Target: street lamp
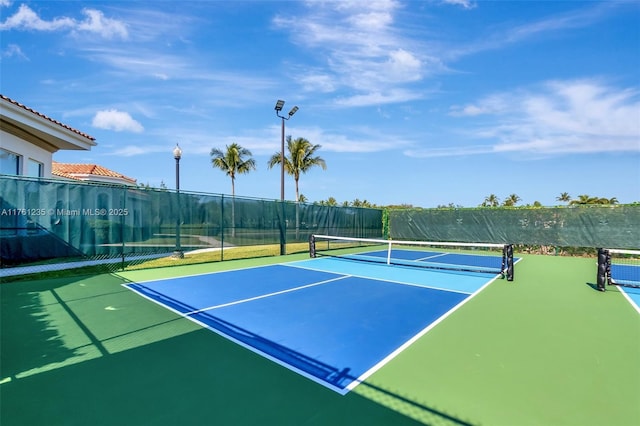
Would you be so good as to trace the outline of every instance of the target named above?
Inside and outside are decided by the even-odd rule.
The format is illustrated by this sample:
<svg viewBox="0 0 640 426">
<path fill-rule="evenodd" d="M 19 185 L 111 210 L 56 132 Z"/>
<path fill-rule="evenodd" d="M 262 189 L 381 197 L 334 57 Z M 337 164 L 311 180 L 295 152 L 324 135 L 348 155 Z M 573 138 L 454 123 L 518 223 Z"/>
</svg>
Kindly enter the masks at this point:
<svg viewBox="0 0 640 426">
<path fill-rule="evenodd" d="M 280 244 L 280 255 L 286 255 L 286 224 L 284 210 L 284 192 L 285 158 L 284 150 L 285 134 L 285 120 L 289 120 L 298 110 L 298 106 L 295 106 L 291 109 L 286 117 L 280 114 L 283 108 L 285 101 L 281 100 L 278 100 L 275 106 L 276 115 L 282 119 L 281 130 L 281 159 L 280 157 L 281 165 L 281 198 L 282 218 Z"/>
<path fill-rule="evenodd" d="M 173 253 L 173 258 L 179 259 L 184 258 L 184 254 L 181 248 L 180 236 L 181 214 L 180 191 L 180 180 L 179 162 L 181 158 L 182 150 L 177 143 L 173 151 L 173 154 L 176 161 L 176 169 L 175 173 L 176 177 L 176 186 L 177 208 L 176 233 L 176 238 L 175 249 Z"/>
<path fill-rule="evenodd" d="M 292 108 L 286 117 L 279 114 L 283 108 L 285 101 L 281 100 L 278 100 L 275 106 L 276 115 L 282 119 L 281 130 L 281 201 L 284 201 L 284 182 L 285 168 L 284 155 L 285 127 L 285 120 L 289 120 L 299 109 L 296 105 Z"/>
</svg>

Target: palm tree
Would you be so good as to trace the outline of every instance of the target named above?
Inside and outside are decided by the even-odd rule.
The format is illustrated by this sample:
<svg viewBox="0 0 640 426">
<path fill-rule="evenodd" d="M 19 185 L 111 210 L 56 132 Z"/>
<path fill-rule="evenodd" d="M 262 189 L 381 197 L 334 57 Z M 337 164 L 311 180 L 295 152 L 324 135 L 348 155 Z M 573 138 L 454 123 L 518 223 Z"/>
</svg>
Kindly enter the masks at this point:
<svg viewBox="0 0 640 426">
<path fill-rule="evenodd" d="M 255 160 L 251 158 L 245 160 L 244 157 L 252 157 L 252 152 L 236 143 L 232 143 L 231 145 L 227 145 L 224 152 L 219 149 L 215 148 L 212 149 L 210 154 L 212 158 L 211 160 L 213 168 L 219 168 L 231 177 L 232 189 L 232 196 L 235 196 L 235 179 L 237 174 L 244 174 L 256 169 Z"/>
<path fill-rule="evenodd" d="M 318 156 L 314 156 L 317 150 L 321 148 L 321 145 L 312 145 L 307 139 L 299 137 L 294 140 L 290 135 L 286 138 L 289 157 L 284 156 L 284 168 L 289 175 L 293 175 L 295 181 L 296 221 L 296 238 L 298 238 L 299 224 L 299 179 L 301 173 L 305 173 L 314 166 L 320 166 L 324 171 L 326 168 L 325 160 Z M 282 152 L 276 152 L 270 159 L 268 163 L 269 168 L 281 164 Z"/>
<path fill-rule="evenodd" d="M 252 154 L 249 150 L 236 143 L 232 143 L 231 145 L 227 145 L 225 151 L 215 148 L 211 149 L 211 163 L 214 168 L 218 168 L 226 173 L 231 178 L 232 194 L 232 236 L 235 236 L 235 179 L 237 174 L 245 174 L 256 169 L 255 160 L 251 158 Z"/>
<path fill-rule="evenodd" d="M 511 207 L 516 205 L 521 199 L 517 194 L 510 194 L 504 201 L 504 206 L 508 206 Z"/>
<path fill-rule="evenodd" d="M 574 199 L 570 201 L 569 205 L 579 205 L 594 204 L 598 201 L 598 197 L 592 197 L 586 194 L 581 194 L 583 195 L 578 195 L 578 199 Z"/>
<path fill-rule="evenodd" d="M 568 192 L 563 192 L 555 199 L 558 201 L 569 203 L 571 201 L 571 197 Z"/>
<path fill-rule="evenodd" d="M 490 195 L 486 197 L 481 205 L 483 207 L 496 207 L 498 206 L 500 202 L 498 197 L 494 194 L 490 194 Z"/>
<path fill-rule="evenodd" d="M 300 175 L 305 173 L 314 166 L 319 166 L 326 171 L 326 165 L 325 160 L 318 156 L 314 156 L 317 150 L 321 148 L 321 145 L 312 145 L 306 138 L 296 138 L 294 141 L 291 136 L 287 136 L 287 148 L 290 156 L 284 158 L 284 167 L 286 172 L 294 177 L 295 185 L 296 201 L 299 201 L 299 181 Z M 281 164 L 281 152 L 276 152 L 270 159 L 267 166 L 270 168 Z"/>
<path fill-rule="evenodd" d="M 597 201 L 596 199 L 595 204 L 610 205 L 618 204 L 618 201 L 616 197 L 610 198 L 611 199 L 607 198 L 603 197 L 604 198 L 597 198 Z"/>
<path fill-rule="evenodd" d="M 359 207 L 370 208 L 374 206 L 370 203 L 370 202 L 365 199 L 366 200 L 361 200 L 357 198 L 350 204 L 350 205 L 354 207 Z"/>
</svg>

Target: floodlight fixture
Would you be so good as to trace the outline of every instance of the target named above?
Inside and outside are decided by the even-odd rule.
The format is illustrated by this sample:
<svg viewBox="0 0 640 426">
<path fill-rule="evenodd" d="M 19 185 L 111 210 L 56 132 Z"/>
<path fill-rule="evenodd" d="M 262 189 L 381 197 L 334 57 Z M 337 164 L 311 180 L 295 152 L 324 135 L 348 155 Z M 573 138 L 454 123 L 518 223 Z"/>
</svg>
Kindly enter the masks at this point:
<svg viewBox="0 0 640 426">
<path fill-rule="evenodd" d="M 291 117 L 297 112 L 299 108 L 296 106 L 294 106 L 288 114 L 290 118 Z"/>
<path fill-rule="evenodd" d="M 285 101 L 281 100 L 278 100 L 275 106 L 275 110 L 278 112 L 282 111 L 282 109 L 284 105 Z"/>
</svg>

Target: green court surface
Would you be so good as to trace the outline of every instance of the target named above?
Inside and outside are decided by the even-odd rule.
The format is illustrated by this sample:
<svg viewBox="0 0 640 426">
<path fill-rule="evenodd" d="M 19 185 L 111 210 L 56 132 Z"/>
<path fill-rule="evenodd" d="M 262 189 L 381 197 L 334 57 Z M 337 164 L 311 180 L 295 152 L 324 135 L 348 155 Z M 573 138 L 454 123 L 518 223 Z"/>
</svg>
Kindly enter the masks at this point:
<svg viewBox="0 0 640 426">
<path fill-rule="evenodd" d="M 301 259 L 303 255 L 128 272 L 117 275 L 86 276 L 1 284 L 0 425 L 317 425 L 597 425 L 628 426 L 640 424 L 640 315 L 614 287 L 603 293 L 593 289 L 596 273 L 595 259 L 523 255 L 516 267 L 515 281 L 496 280 L 344 397 L 173 313 L 121 286 L 125 283 Z"/>
</svg>

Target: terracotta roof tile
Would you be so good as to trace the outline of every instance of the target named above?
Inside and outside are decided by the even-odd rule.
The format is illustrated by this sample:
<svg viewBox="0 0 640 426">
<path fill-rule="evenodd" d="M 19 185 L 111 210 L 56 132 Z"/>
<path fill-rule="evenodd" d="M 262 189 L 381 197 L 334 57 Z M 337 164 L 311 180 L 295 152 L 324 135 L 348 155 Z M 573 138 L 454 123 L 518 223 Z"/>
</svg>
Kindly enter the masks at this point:
<svg viewBox="0 0 640 426">
<path fill-rule="evenodd" d="M 52 164 L 52 174 L 58 176 L 79 180 L 78 175 L 90 175 L 117 178 L 128 181 L 132 183 L 136 183 L 136 180 L 96 164 L 85 164 L 61 163 L 53 161 Z"/>
<path fill-rule="evenodd" d="M 1 99 L 11 103 L 24 109 L 34 114 L 51 122 L 60 126 L 77 134 L 93 141 L 95 140 L 95 138 L 85 133 L 71 127 L 59 121 L 49 117 L 30 108 L 4 95 L 0 94 Z"/>
</svg>

